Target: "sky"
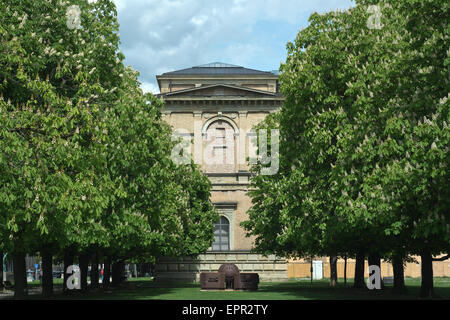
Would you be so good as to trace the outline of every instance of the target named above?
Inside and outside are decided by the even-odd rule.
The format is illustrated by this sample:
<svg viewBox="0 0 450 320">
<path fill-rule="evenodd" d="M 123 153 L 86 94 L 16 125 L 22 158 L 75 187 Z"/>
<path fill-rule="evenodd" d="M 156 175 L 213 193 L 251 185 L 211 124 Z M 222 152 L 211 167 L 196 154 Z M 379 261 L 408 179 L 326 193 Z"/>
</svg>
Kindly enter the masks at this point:
<svg viewBox="0 0 450 320">
<path fill-rule="evenodd" d="M 121 49 L 126 58 L 125 63 L 140 72 L 140 81 L 145 92 L 160 93 L 155 76 L 168 72 L 214 62 L 221 62 L 264 71 L 278 70 L 281 63 L 285 61 L 287 53 L 285 44 L 294 40 L 299 30 L 307 26 L 310 14 L 316 11 L 320 13 L 340 9 L 347 9 L 355 4 L 350 0 L 114 0 L 117 7 L 120 27 Z"/>
</svg>

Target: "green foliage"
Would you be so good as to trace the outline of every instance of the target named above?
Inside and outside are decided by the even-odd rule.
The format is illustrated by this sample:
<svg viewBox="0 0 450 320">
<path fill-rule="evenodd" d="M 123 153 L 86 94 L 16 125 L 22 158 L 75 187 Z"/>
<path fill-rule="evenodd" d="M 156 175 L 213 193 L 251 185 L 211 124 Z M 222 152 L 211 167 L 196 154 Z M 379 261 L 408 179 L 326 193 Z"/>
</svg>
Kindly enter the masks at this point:
<svg viewBox="0 0 450 320">
<path fill-rule="evenodd" d="M 254 203 L 249 220 L 243 224 L 250 234 L 256 236 L 257 250 L 300 256 L 328 254 L 351 254 L 362 248 L 367 252 L 378 252 L 388 257 L 391 252 L 417 253 L 424 248 L 430 248 L 436 254 L 449 251 L 449 196 L 448 153 L 449 135 L 448 94 L 449 90 L 448 5 L 438 1 L 371 1 L 370 5 L 378 3 L 382 13 L 382 29 L 371 29 L 366 25 L 369 17 L 367 2 L 360 1 L 355 7 L 346 11 L 312 15 L 308 27 L 299 32 L 295 42 L 289 43 L 286 63 L 281 66 L 281 88 L 286 100 L 278 118 L 278 125 L 281 131 L 280 174 L 267 177 L 257 176 L 252 181 L 255 190 L 250 193 Z M 271 119 L 264 125 L 271 125 Z"/>
<path fill-rule="evenodd" d="M 97 177 L 95 173 L 104 158 L 102 152 L 98 152 L 101 147 L 101 132 L 105 127 L 100 110 L 115 98 L 110 89 L 121 81 L 120 74 L 123 68 L 121 55 L 117 54 L 119 42 L 115 7 L 105 0 L 92 5 L 84 1 L 77 1 L 82 13 L 82 29 L 69 29 L 66 24 L 66 8 L 69 4 L 59 1 L 9 1 L 0 3 L 1 26 L 0 67 L 0 135 L 1 163 L 0 206 L 7 230 L 3 235 L 11 250 L 22 250 L 38 246 L 58 242 L 62 245 L 71 238 L 71 229 L 65 227 L 81 221 L 89 221 L 97 216 L 106 204 L 96 185 Z"/>
<path fill-rule="evenodd" d="M 150 94 L 144 94 L 140 88 L 137 72 L 123 65 L 124 56 L 120 51 L 116 8 L 112 1 L 102 0 L 92 3 L 85 1 L 17 1 L 0 2 L 0 242 L 8 252 L 23 252 L 32 253 L 47 248 L 56 253 L 67 248 L 113 256 L 118 259 L 135 258 L 153 258 L 159 255 L 195 255 L 206 250 L 213 241 L 212 229 L 217 213 L 210 202 L 210 183 L 195 166 L 178 166 L 169 158 L 174 144 L 171 140 L 171 129 L 161 119 L 162 102 Z M 69 26 L 67 14 L 69 7 L 77 4 L 81 12 L 80 26 L 74 28 Z"/>
<path fill-rule="evenodd" d="M 170 158 L 174 144 L 171 140 L 171 128 L 161 120 L 160 110 L 163 104 L 152 95 L 143 95 L 137 80 L 137 74 L 128 68 L 125 73 L 122 87 L 118 90 L 120 99 L 110 108 L 105 109 L 108 137 L 108 157 L 106 173 L 113 183 L 110 192 L 110 200 L 109 209 L 105 211 L 100 221 L 108 232 L 109 250 L 114 248 L 115 254 L 124 257 L 153 257 L 161 255 L 194 255 L 205 251 L 212 243 L 212 228 L 217 215 L 209 200 L 210 186 L 208 179 L 194 166 L 178 166 Z"/>
</svg>

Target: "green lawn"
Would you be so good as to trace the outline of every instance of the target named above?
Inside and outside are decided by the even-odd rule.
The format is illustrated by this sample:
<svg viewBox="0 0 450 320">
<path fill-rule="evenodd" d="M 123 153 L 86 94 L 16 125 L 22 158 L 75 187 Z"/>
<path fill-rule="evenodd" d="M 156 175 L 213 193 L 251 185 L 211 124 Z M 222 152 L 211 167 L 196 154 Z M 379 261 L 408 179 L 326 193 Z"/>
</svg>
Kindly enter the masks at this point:
<svg viewBox="0 0 450 320">
<path fill-rule="evenodd" d="M 64 299 L 113 300 L 117 299 L 134 300 L 147 300 L 151 299 L 170 300 L 331 300 L 344 299 L 348 300 L 363 299 L 417 299 L 420 287 L 420 279 L 407 278 L 406 282 L 408 293 L 404 295 L 395 295 L 390 292 L 393 285 L 387 285 L 385 290 L 363 291 L 357 291 L 352 288 L 352 281 L 348 282 L 346 288 L 341 278 L 338 286 L 330 289 L 328 279 L 312 282 L 305 280 L 292 280 L 287 282 L 269 283 L 260 283 L 258 292 L 226 291 L 200 291 L 200 284 L 167 284 L 155 283 L 149 278 L 131 279 L 124 288 L 105 291 L 101 289 L 96 292 L 90 292 L 86 294 L 75 294 L 67 296 L 57 293 L 53 299 Z M 441 299 L 450 299 L 450 278 L 434 278 L 435 292 Z M 32 294 L 30 299 L 40 299 L 40 295 Z M 37 283 L 29 287 L 37 287 Z M 56 288 L 61 287 L 56 284 Z"/>
</svg>

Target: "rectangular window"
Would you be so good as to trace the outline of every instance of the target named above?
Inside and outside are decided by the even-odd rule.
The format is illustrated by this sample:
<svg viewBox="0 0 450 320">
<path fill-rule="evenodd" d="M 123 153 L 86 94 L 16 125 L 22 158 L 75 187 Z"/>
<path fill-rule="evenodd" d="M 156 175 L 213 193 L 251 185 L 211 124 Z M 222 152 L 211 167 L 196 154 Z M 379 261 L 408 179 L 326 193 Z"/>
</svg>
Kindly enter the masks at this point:
<svg viewBox="0 0 450 320">
<path fill-rule="evenodd" d="M 212 250 L 215 251 L 229 251 L 230 249 L 229 240 L 229 236 L 230 228 L 228 219 L 222 216 L 216 224 L 214 224 L 214 234 L 215 240 L 212 246 Z"/>
</svg>

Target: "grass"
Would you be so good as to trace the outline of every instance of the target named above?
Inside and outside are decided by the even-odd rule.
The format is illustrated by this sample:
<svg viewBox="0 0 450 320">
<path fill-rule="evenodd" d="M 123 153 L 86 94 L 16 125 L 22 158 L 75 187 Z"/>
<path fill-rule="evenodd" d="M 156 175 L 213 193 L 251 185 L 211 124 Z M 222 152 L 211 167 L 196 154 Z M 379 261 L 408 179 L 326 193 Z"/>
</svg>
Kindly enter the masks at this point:
<svg viewBox="0 0 450 320">
<path fill-rule="evenodd" d="M 60 283 L 55 285 L 58 291 L 52 299 L 89 300 L 150 300 L 154 299 L 163 300 L 379 300 L 418 299 L 421 279 L 405 278 L 407 290 L 406 295 L 398 295 L 391 293 L 392 284 L 388 284 L 384 290 L 354 290 L 352 281 L 348 281 L 345 287 L 342 279 L 340 279 L 337 287 L 331 288 L 328 279 L 313 282 L 302 280 L 291 280 L 286 282 L 270 283 L 260 283 L 259 290 L 255 292 L 237 291 L 200 291 L 200 284 L 163 284 L 153 282 L 151 278 L 137 278 L 127 282 L 124 288 L 107 290 L 100 289 L 95 292 L 90 292 L 83 294 L 76 293 L 65 297 L 60 292 Z M 450 299 L 450 278 L 434 278 L 435 293 L 440 299 Z M 38 293 L 30 294 L 30 299 L 42 299 Z M 30 284 L 30 288 L 38 289 L 39 283 Z"/>
</svg>

